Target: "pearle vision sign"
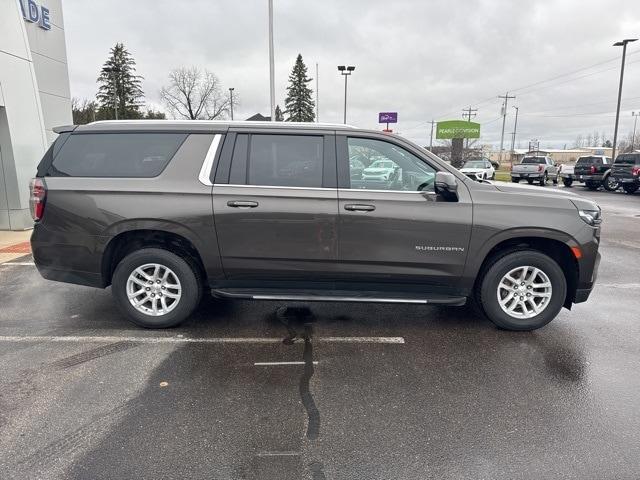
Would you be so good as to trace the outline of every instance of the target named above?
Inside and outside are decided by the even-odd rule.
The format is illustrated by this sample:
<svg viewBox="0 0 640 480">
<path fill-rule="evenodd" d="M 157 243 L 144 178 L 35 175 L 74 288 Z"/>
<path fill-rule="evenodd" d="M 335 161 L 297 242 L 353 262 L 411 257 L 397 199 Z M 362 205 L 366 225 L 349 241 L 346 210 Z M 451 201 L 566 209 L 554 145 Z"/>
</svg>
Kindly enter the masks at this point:
<svg viewBox="0 0 640 480">
<path fill-rule="evenodd" d="M 25 21 L 32 23 L 36 23 L 39 27 L 45 30 L 51 30 L 50 16 L 50 12 L 48 8 L 38 4 L 33 0 L 19 0 L 22 14 Z"/>
<path fill-rule="evenodd" d="M 437 122 L 436 139 L 469 138 L 480 138 L 480 124 L 478 123 L 459 120 L 452 120 L 448 121 Z"/>
</svg>

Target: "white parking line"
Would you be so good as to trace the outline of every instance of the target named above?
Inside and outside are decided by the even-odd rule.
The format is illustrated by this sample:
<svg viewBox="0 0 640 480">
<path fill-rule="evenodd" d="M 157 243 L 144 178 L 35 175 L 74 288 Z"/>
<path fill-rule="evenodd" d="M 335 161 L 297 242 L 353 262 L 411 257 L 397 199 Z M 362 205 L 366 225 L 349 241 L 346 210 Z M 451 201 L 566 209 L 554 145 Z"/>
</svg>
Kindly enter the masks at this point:
<svg viewBox="0 0 640 480">
<path fill-rule="evenodd" d="M 273 344 L 282 343 L 283 338 L 277 337 L 215 337 L 211 338 L 203 337 L 198 338 L 180 337 L 120 336 L 113 335 L 109 336 L 73 336 L 37 335 L 14 336 L 0 335 L 0 342 L 18 343 L 39 342 L 55 342 L 78 343 L 93 342 L 97 343 L 128 342 L 151 344 L 173 344 L 192 343 L 215 344 Z M 315 337 L 313 341 L 324 343 L 377 343 L 404 344 L 404 337 Z M 298 339 L 299 343 L 304 340 Z"/>
<path fill-rule="evenodd" d="M 279 362 L 256 362 L 255 361 L 254 366 L 278 366 L 299 365 L 304 365 L 307 363 L 303 361 L 281 361 Z M 313 364 L 316 365 L 318 364 L 318 361 L 313 361 Z"/>
<path fill-rule="evenodd" d="M 285 456 L 300 456 L 301 454 L 297 452 L 260 452 L 256 454 L 259 457 L 266 457 Z"/>
<path fill-rule="evenodd" d="M 0 264 L 0 266 L 35 266 L 35 263 L 33 262 L 7 262 Z"/>
</svg>

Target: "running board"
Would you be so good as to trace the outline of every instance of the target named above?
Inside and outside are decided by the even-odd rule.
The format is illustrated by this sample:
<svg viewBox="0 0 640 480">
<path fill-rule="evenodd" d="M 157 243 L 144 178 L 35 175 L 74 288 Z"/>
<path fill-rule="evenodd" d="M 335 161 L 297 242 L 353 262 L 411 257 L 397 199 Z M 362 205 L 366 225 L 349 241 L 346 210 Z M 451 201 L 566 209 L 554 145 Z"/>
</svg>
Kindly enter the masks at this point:
<svg viewBox="0 0 640 480">
<path fill-rule="evenodd" d="M 303 291 L 265 290 L 235 289 L 212 289 L 212 294 L 219 297 L 245 299 L 302 302 L 346 302 L 379 303 L 420 304 L 435 304 L 455 306 L 466 305 L 466 296 L 431 295 L 418 297 L 414 295 L 404 295 L 396 293 L 337 291 Z"/>
</svg>

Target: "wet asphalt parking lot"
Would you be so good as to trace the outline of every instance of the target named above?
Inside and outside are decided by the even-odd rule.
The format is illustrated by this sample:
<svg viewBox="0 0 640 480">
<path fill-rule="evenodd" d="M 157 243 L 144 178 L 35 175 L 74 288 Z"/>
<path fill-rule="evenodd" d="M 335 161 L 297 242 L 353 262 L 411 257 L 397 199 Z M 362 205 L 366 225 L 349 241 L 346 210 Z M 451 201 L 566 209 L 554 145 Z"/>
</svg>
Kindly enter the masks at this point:
<svg viewBox="0 0 640 480">
<path fill-rule="evenodd" d="M 117 312 L 109 292 L 44 281 L 25 257 L 0 269 L 0 479 L 60 478 L 79 479 L 469 479 L 640 479 L 640 194 L 589 192 L 579 187 L 571 189 L 599 202 L 604 214 L 599 280 L 589 302 L 561 312 L 557 319 L 541 330 L 527 333 L 505 332 L 474 316 L 470 309 L 407 305 L 343 304 L 320 303 L 277 311 L 284 303 L 207 300 L 186 326 L 166 331 L 145 331 L 132 326 Z"/>
</svg>

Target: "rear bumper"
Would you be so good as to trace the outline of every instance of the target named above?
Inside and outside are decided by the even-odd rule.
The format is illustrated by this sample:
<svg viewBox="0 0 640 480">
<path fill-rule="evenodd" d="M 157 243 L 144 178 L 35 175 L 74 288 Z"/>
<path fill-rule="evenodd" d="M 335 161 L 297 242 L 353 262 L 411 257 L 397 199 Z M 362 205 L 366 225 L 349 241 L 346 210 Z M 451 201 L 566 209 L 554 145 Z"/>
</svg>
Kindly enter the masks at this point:
<svg viewBox="0 0 640 480">
<path fill-rule="evenodd" d="M 586 175 L 574 174 L 574 178 L 579 181 L 584 182 L 586 181 L 601 182 L 603 181 L 604 177 L 603 175 Z"/>
<path fill-rule="evenodd" d="M 511 173 L 511 177 L 514 178 L 522 178 L 526 179 L 531 178 L 540 178 L 545 174 L 543 173 Z"/>
<path fill-rule="evenodd" d="M 106 286 L 102 278 L 101 265 L 101 254 L 97 249 L 100 242 L 98 237 L 57 232 L 53 232 L 37 222 L 31 236 L 31 246 L 35 265 L 42 277 L 50 280 L 102 288 Z"/>
</svg>

